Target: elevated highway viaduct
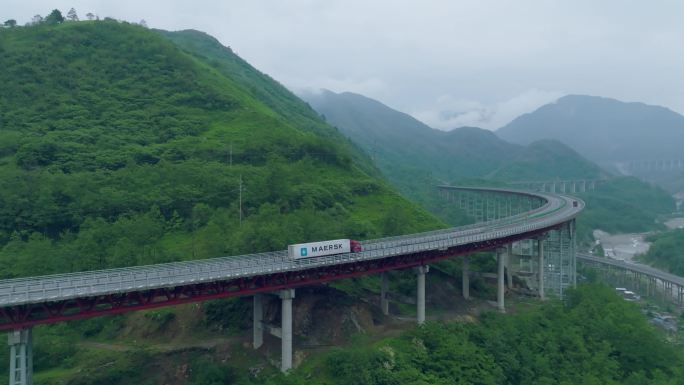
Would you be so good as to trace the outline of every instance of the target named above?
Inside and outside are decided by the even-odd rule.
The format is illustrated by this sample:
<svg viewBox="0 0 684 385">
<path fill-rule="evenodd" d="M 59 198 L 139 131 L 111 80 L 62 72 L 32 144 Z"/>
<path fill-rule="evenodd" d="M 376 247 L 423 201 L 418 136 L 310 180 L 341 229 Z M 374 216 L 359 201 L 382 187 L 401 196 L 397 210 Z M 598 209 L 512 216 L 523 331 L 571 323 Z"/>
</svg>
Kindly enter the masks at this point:
<svg viewBox="0 0 684 385">
<path fill-rule="evenodd" d="M 578 253 L 577 258 L 582 265 L 591 267 L 597 269 L 602 276 L 602 281 L 607 282 L 612 282 L 618 285 L 626 286 L 633 290 L 650 297 L 656 297 L 669 302 L 680 307 L 684 306 L 684 278 L 642 264 L 602 257 L 598 257 L 590 254 Z"/>
<path fill-rule="evenodd" d="M 289 259 L 286 250 L 194 261 L 4 280 L 0 282 L 0 329 L 9 331 L 10 361 L 10 385 L 31 385 L 33 367 L 31 329 L 35 325 L 53 323 L 227 297 L 254 296 L 254 347 L 258 348 L 263 340 L 262 295 L 275 294 L 281 298 L 281 324 L 276 333 L 282 340 L 281 370 L 286 371 L 292 367 L 292 305 L 297 287 L 369 274 L 384 274 L 380 301 L 383 312 L 387 313 L 387 279 L 385 271 L 414 268 L 417 276 L 417 322 L 425 321 L 425 280 L 430 264 L 447 258 L 464 257 L 463 282 L 463 296 L 469 297 L 468 254 L 486 250 L 496 250 L 498 263 L 497 286 L 497 307 L 504 311 L 504 283 L 507 270 L 509 285 L 514 251 L 522 241 L 533 247 L 532 258 L 518 257 L 520 265 L 526 265 L 541 298 L 548 294 L 563 296 L 563 290 L 575 284 L 574 220 L 584 207 L 582 200 L 568 196 L 504 189 L 438 186 L 442 196 L 462 208 L 479 222 L 471 225 L 428 232 L 364 241 L 362 252 L 295 260 Z"/>
</svg>

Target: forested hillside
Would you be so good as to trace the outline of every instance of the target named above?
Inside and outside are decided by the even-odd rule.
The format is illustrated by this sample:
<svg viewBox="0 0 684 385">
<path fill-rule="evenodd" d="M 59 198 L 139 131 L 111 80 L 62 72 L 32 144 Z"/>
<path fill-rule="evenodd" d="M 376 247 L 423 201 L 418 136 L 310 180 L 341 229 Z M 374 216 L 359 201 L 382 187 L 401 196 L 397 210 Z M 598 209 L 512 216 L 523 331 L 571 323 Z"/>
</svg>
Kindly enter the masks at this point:
<svg viewBox="0 0 684 385">
<path fill-rule="evenodd" d="M 657 221 L 660 216 L 672 213 L 676 208 L 675 201 L 668 193 L 658 186 L 648 184 L 634 177 L 616 177 L 600 185 L 597 189 L 578 194 L 585 201 L 588 208 L 578 219 L 578 232 L 585 242 L 590 240 L 592 229 L 599 229 L 612 233 L 644 232 L 663 228 Z"/>
<path fill-rule="evenodd" d="M 541 140 L 529 144 L 520 154 L 510 161 L 503 164 L 486 176 L 491 179 L 509 181 L 536 181 L 566 179 L 600 179 L 609 175 L 595 164 L 589 161 L 564 144 L 554 140 Z"/>
<path fill-rule="evenodd" d="M 172 261 L 284 248 L 290 242 L 339 237 L 364 238 L 434 228 L 440 222 L 406 201 L 369 173 L 377 173 L 368 159 L 296 97 L 207 36 L 196 32 L 160 33 L 138 26 L 107 20 L 0 30 L 0 172 L 0 276 L 9 277 Z M 211 44 L 218 59 L 188 53 L 189 44 Z"/>
<path fill-rule="evenodd" d="M 675 229 L 675 230 L 650 236 L 647 240 L 652 243 L 647 253 L 640 258 L 652 265 L 666 270 L 672 273 L 680 276 L 684 276 L 684 229 Z"/>
<path fill-rule="evenodd" d="M 301 93 L 302 97 L 331 124 L 335 126 L 345 135 L 363 147 L 373 158 L 386 175 L 395 182 L 403 182 L 406 177 L 402 177 L 409 165 L 418 173 L 429 169 L 436 178 L 449 180 L 459 177 L 476 177 L 486 174 L 512 158 L 522 150 L 521 146 L 511 145 L 499 139 L 491 133 L 477 128 L 464 128 L 450 132 L 433 129 L 418 121 L 409 115 L 392 109 L 375 100 L 353 93 L 335 93 L 325 90 L 318 92 Z"/>
<path fill-rule="evenodd" d="M 204 258 L 284 248 L 288 243 L 337 237 L 368 238 L 444 227 L 443 223 L 387 186 L 368 156 L 277 82 L 262 74 L 211 37 L 195 31 L 165 32 L 108 19 L 101 21 L 51 23 L 0 29 L 0 266 L 1 278 Z M 348 347 L 304 346 L 303 363 L 288 376 L 278 373 L 279 343 L 255 352 L 248 343 L 251 310 L 249 298 L 224 300 L 34 327 L 35 384 L 102 385 L 157 384 L 198 385 L 231 384 L 506 384 L 510 383 L 681 384 L 681 353 L 664 343 L 635 308 L 603 288 L 589 287 L 572 293 L 567 301 L 521 306 L 513 316 L 489 314 L 476 322 L 436 324 L 414 329 L 413 322 L 392 324 L 379 335 L 359 334 Z M 370 302 L 355 295 L 378 283 L 361 279 L 343 281 L 349 292 L 322 287 L 297 290 L 296 339 L 303 339 L 302 322 L 313 318 L 313 304 L 305 300 L 324 290 L 323 310 L 341 321 L 317 326 L 339 333 L 339 342 L 361 327 L 353 316 Z M 460 143 L 463 160 L 480 159 L 461 168 L 465 177 L 478 176 L 492 152 L 501 159 L 528 151 L 480 130 L 468 128 L 451 133 L 438 133 L 445 142 Z M 392 283 L 398 294 L 412 295 L 414 277 L 402 282 L 403 272 L 397 272 Z M 432 189 L 434 177 L 417 169 L 416 174 L 431 181 L 422 187 Z M 366 323 L 386 322 L 366 309 Z M 9 363 L 9 349 L 0 349 L 0 362 Z M 7 365 L 0 366 L 0 384 L 5 384 Z M 264 312 L 275 323 L 277 305 Z M 454 209 L 448 218 L 454 222 L 464 218 Z M 489 290 L 483 283 L 473 290 Z"/>
<path fill-rule="evenodd" d="M 228 380 L 232 383 L 256 383 L 272 385 L 326 384 L 331 385 L 382 385 L 469 384 L 493 385 L 500 384 L 534 384 L 669 385 L 682 384 L 682 352 L 666 342 L 646 320 L 635 305 L 616 296 L 610 288 L 597 285 L 588 285 L 569 293 L 565 302 L 554 301 L 510 315 L 489 313 L 478 323 L 430 323 L 399 336 L 373 342 L 360 336 L 353 346 L 337 349 L 320 357 L 317 363 L 299 368 L 287 377 L 278 375 L 269 379 L 251 380 L 224 372 L 205 377 L 206 384 Z"/>
<path fill-rule="evenodd" d="M 0 210 L 0 278 L 4 278 L 175 261 L 281 249 L 294 242 L 346 237 L 361 239 L 433 229 L 443 225 L 439 220 L 403 198 L 376 175 L 381 175 L 364 154 L 291 93 L 208 36 L 194 31 L 166 33 L 108 19 L 102 21 L 51 23 L 0 30 Z M 196 339 L 193 330 L 221 330 L 227 322 L 231 328 L 246 321 L 244 303 L 235 300 L 114 317 L 35 328 L 37 383 L 61 382 L 110 384 L 148 381 L 139 361 L 162 364 L 167 356 L 146 350 L 99 352 L 80 343 L 87 337 L 107 341 L 125 339 L 129 328 L 145 335 L 157 332 L 164 340 L 182 338 Z M 196 54 L 193 44 L 211 48 L 216 57 Z M 165 334 L 169 325 L 182 325 L 180 336 Z M 91 367 L 100 368 L 87 375 L 68 375 Z M 7 349 L 0 349 L 0 361 L 8 362 Z M 8 377 L 0 372 L 0 384 Z"/>
<path fill-rule="evenodd" d="M 448 132 L 430 128 L 407 114 L 392 109 L 375 100 L 353 93 L 335 93 L 325 90 L 318 92 L 305 92 L 300 95 L 331 124 L 369 153 L 378 167 L 401 192 L 451 224 L 462 224 L 463 214 L 443 203 L 437 194 L 435 186 L 439 184 L 453 183 L 502 186 L 504 181 L 527 180 L 599 178 L 607 174 L 560 142 L 542 141 L 526 147 L 509 143 L 500 139 L 493 132 L 474 127 L 461 127 Z"/>
</svg>

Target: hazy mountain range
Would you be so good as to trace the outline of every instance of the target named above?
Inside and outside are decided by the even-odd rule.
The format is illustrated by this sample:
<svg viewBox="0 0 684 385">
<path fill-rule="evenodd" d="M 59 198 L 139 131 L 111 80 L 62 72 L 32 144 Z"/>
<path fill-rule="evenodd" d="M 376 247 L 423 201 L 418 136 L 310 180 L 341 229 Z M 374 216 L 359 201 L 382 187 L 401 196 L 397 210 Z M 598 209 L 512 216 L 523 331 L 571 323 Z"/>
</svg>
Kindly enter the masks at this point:
<svg viewBox="0 0 684 385">
<path fill-rule="evenodd" d="M 630 161 L 673 159 L 684 158 L 682 146 L 684 142 L 684 116 L 663 107 L 648 105 L 641 103 L 627 103 L 612 99 L 592 96 L 568 95 L 553 103 L 545 105 L 533 112 L 520 116 L 495 132 L 503 139 L 517 144 L 527 144 L 538 139 L 556 139 L 570 146 L 586 157 L 601 164 Z"/>
<path fill-rule="evenodd" d="M 447 180 L 468 177 L 483 177 L 506 180 L 593 177 L 605 175 L 593 162 L 613 174 L 633 175 L 665 187 L 674 193 L 684 188 L 684 168 L 665 171 L 630 167 L 630 163 L 647 161 L 680 160 L 684 165 L 684 117 L 666 108 L 638 103 L 627 103 L 608 98 L 577 95 L 565 96 L 530 113 L 522 115 L 495 132 L 469 127 L 458 128 L 447 132 L 431 128 L 407 114 L 392 109 L 375 100 L 353 93 L 336 93 L 325 91 L 310 92 L 299 95 L 332 124 L 374 156 L 376 163 L 390 178 L 409 167 L 431 171 L 436 177 Z M 542 141 L 530 147 L 525 147 L 537 141 Z"/>
<path fill-rule="evenodd" d="M 461 127 L 448 132 L 431 128 L 407 114 L 394 110 L 375 100 L 353 93 L 336 93 L 325 91 L 304 93 L 300 95 L 331 124 L 335 126 L 345 135 L 360 145 L 373 157 L 380 168 L 390 179 L 403 178 L 399 173 L 405 173 L 407 169 L 428 170 L 438 179 L 451 180 L 475 177 L 502 180 L 571 178 L 594 178 L 606 175 L 599 167 L 586 160 L 566 145 L 554 140 L 543 140 L 528 146 L 510 143 L 497 137 L 493 132 L 475 127 Z"/>
<path fill-rule="evenodd" d="M 433 129 L 404 113 L 392 109 L 375 100 L 357 94 L 323 91 L 300 95 L 331 124 L 368 152 L 388 179 L 406 195 L 428 207 L 434 213 L 451 222 L 457 215 L 451 215 L 451 209 L 443 204 L 437 195 L 434 186 L 441 183 L 501 185 L 508 181 L 597 178 L 613 176 L 559 140 L 540 138 L 524 145 L 507 142 L 490 131 L 472 127 L 462 127 L 447 132 Z M 583 239 L 591 239 L 591 229 L 598 228 L 611 232 L 650 231 L 657 215 L 672 212 L 674 203 L 668 193 L 659 188 L 629 177 L 610 178 L 598 191 L 580 195 L 590 204 L 578 224 Z"/>
<path fill-rule="evenodd" d="M 627 103 L 612 99 L 592 96 L 569 95 L 559 99 L 557 102 L 545 105 L 533 112 L 519 117 L 496 132 L 500 137 L 513 143 L 526 144 L 532 141 L 547 138 L 559 140 L 575 149 L 581 154 L 614 173 L 632 175 L 664 187 L 673 193 L 684 189 L 684 116 L 663 107 L 648 105 L 641 103 Z M 675 167 L 656 167 L 662 163 L 678 165 Z"/>
</svg>

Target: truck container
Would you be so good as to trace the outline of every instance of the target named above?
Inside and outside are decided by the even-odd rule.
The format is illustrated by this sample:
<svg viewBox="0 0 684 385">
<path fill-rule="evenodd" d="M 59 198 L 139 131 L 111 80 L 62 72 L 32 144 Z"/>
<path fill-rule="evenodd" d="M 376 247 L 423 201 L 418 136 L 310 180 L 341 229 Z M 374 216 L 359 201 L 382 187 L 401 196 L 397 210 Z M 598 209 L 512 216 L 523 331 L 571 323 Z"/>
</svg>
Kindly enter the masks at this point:
<svg viewBox="0 0 684 385">
<path fill-rule="evenodd" d="M 361 251 L 361 246 L 358 241 L 347 239 L 338 239 L 336 240 L 332 240 L 299 244 L 289 245 L 288 250 L 289 257 L 293 259 L 299 259 L 346 253 Z"/>
</svg>

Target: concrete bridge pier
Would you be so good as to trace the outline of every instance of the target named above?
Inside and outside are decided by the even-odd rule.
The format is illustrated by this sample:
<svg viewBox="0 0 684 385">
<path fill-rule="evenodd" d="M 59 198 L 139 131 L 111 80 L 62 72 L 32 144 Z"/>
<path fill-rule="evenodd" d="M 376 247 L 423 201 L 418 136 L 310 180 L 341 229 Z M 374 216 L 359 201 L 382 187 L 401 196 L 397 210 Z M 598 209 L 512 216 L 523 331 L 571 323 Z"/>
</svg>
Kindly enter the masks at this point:
<svg viewBox="0 0 684 385">
<path fill-rule="evenodd" d="M 264 330 L 263 323 L 263 294 L 255 294 L 253 297 L 253 348 L 257 349 L 262 346 L 263 342 L 263 334 Z"/>
<path fill-rule="evenodd" d="M 429 265 L 423 265 L 415 268 L 417 276 L 417 324 L 422 325 L 425 321 L 425 302 L 426 304 L 425 295 L 425 276 L 429 271 Z"/>
<path fill-rule="evenodd" d="M 470 286 L 469 281 L 469 265 L 470 261 L 468 256 L 464 256 L 462 262 L 462 295 L 465 300 L 469 300 L 470 298 L 469 290 Z"/>
<path fill-rule="evenodd" d="M 293 334 L 292 309 L 292 301 L 295 296 L 295 289 L 285 289 L 279 291 L 279 295 L 282 304 L 281 315 L 281 371 L 286 372 L 292 368 Z"/>
<path fill-rule="evenodd" d="M 506 282 L 506 286 L 509 290 L 513 289 L 513 281 L 511 261 L 512 257 L 512 244 L 509 244 L 506 248 L 505 268 Z"/>
<path fill-rule="evenodd" d="M 10 360 L 9 385 L 33 385 L 33 363 L 32 340 L 32 333 L 31 328 L 22 328 L 8 332 L 8 344 L 10 347 Z"/>
<path fill-rule="evenodd" d="M 506 253 L 506 249 L 497 249 L 497 262 L 498 266 L 497 281 L 497 308 L 501 313 L 505 312 L 504 296 L 505 266 Z"/>
<path fill-rule="evenodd" d="M 538 293 L 541 301 L 545 299 L 544 288 L 544 269 L 545 265 L 544 258 L 544 239 L 539 237 L 538 242 L 538 280 L 539 278 L 538 287 Z"/>
<path fill-rule="evenodd" d="M 281 371 L 286 372 L 292 368 L 293 344 L 293 318 L 292 303 L 295 296 L 295 289 L 284 289 L 269 294 L 276 295 L 281 299 L 281 323 L 280 327 L 270 324 L 264 323 L 263 318 L 264 294 L 255 294 L 253 297 L 253 348 L 257 349 L 263 345 L 263 340 L 264 332 L 267 331 L 273 336 L 281 338 Z"/>
<path fill-rule="evenodd" d="M 388 295 L 389 285 L 388 272 L 381 272 L 381 282 L 380 305 L 383 315 L 389 315 L 389 302 Z"/>
</svg>

